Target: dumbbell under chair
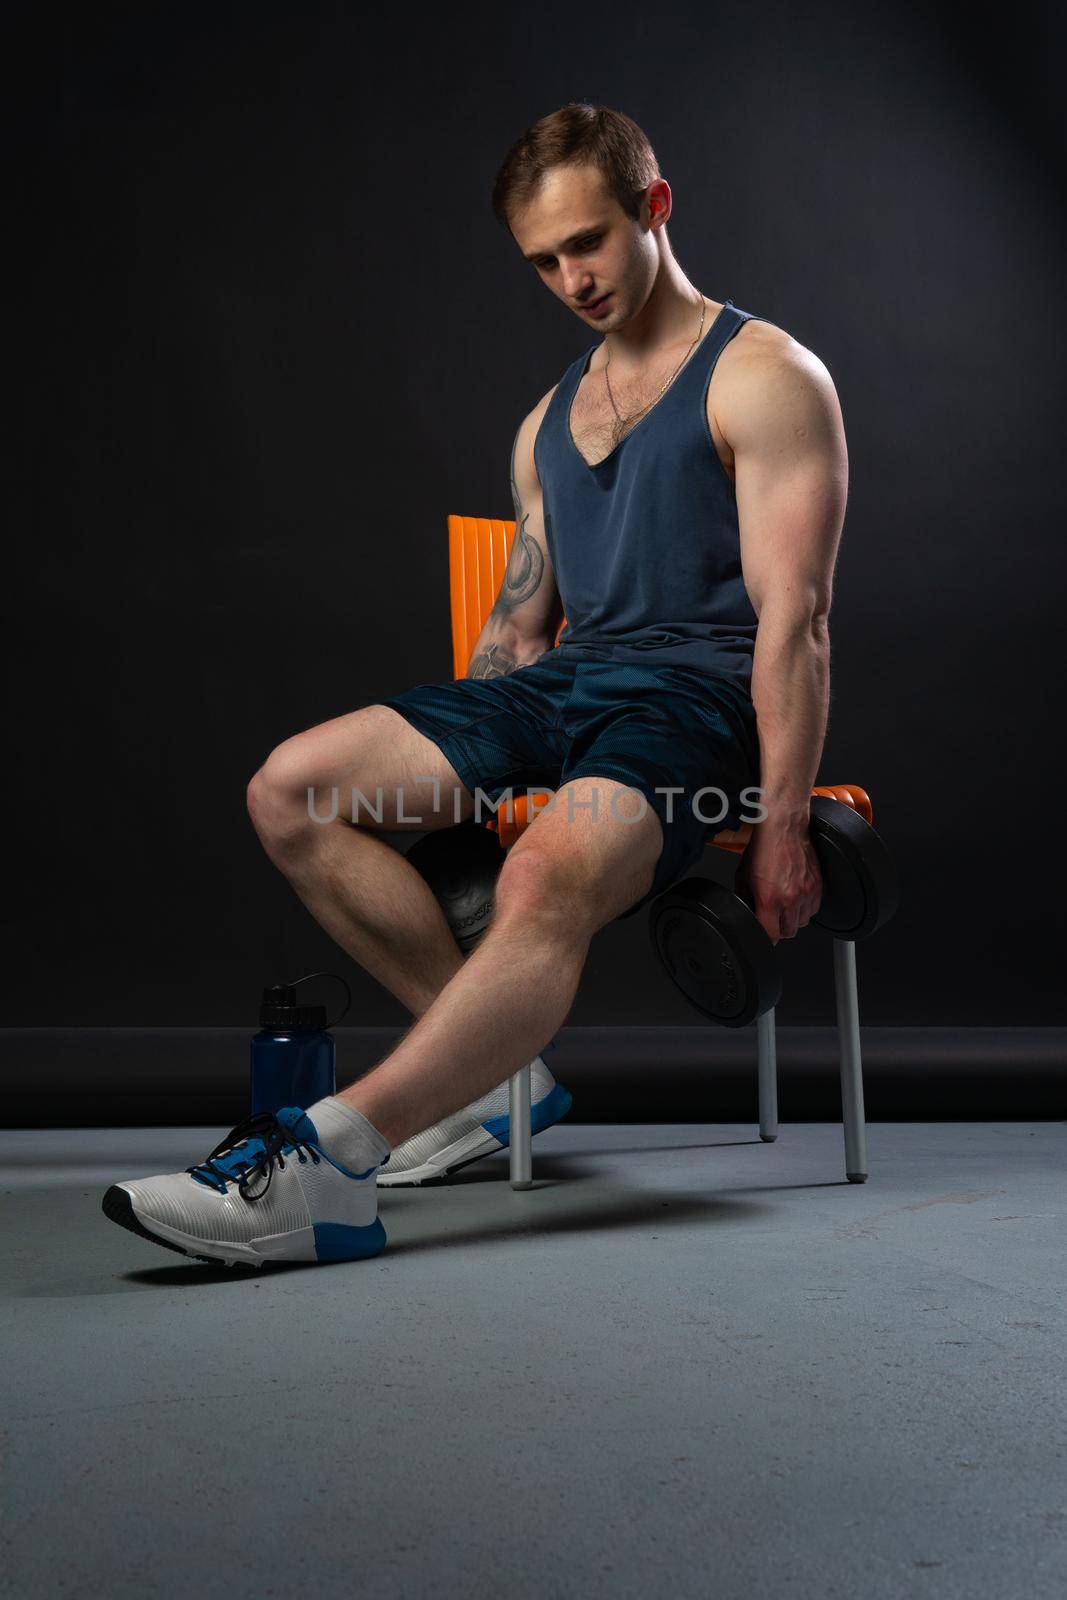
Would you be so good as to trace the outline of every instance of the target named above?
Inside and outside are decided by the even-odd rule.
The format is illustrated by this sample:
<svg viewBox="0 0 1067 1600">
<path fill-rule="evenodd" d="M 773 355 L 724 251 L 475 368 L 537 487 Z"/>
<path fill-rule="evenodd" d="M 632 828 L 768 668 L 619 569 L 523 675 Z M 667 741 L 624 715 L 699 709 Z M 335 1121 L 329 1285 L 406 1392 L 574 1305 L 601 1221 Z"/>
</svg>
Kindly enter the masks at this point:
<svg viewBox="0 0 1067 1600">
<path fill-rule="evenodd" d="M 654 948 L 680 990 L 703 1015 L 730 1028 L 756 1024 L 760 1138 L 773 1143 L 778 1133 L 775 1007 L 782 991 L 778 952 L 753 912 L 739 896 L 713 879 L 690 876 L 663 892 L 649 908 L 649 929 Z M 868 1176 L 855 955 L 855 943 L 883 927 L 897 908 L 897 881 L 892 859 L 872 824 L 871 800 L 863 789 L 850 784 L 818 787 L 811 792 L 811 835 L 824 881 L 824 899 L 812 923 L 832 936 L 840 1064 L 846 1175 L 851 1182 L 864 1182 Z M 550 796 L 518 795 L 485 824 L 466 824 L 427 835 L 407 854 L 434 889 L 461 948 L 470 950 L 489 924 L 494 880 L 505 854 Z M 514 521 L 448 516 L 451 618 L 455 676 L 462 677 L 502 582 L 515 532 Z M 524 1065 L 509 1079 L 510 1183 L 516 1190 L 532 1187 L 530 1067 Z M 736 830 L 719 830 L 706 846 L 742 855 L 753 834 L 751 823 Z"/>
</svg>

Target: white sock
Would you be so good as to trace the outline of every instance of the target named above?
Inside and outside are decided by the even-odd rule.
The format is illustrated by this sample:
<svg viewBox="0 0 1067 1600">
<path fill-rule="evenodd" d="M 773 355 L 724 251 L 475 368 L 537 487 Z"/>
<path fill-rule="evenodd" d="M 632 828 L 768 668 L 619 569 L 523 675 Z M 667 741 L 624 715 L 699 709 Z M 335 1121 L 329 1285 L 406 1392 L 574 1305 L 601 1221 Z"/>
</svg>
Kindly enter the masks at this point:
<svg viewBox="0 0 1067 1600">
<path fill-rule="evenodd" d="M 360 1172 L 383 1163 L 390 1153 L 390 1145 L 362 1113 L 332 1095 L 321 1099 L 305 1109 L 308 1116 L 314 1124 L 323 1149 L 337 1161 L 351 1171 Z"/>
</svg>

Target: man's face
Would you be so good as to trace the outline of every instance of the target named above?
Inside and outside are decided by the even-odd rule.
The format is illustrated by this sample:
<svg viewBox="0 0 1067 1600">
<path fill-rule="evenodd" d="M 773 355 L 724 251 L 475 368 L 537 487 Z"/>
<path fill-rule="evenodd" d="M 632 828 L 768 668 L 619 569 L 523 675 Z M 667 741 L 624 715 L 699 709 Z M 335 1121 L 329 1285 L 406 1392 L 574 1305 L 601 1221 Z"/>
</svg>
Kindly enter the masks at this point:
<svg viewBox="0 0 1067 1600">
<path fill-rule="evenodd" d="M 511 230 L 522 251 L 551 291 L 591 328 L 600 332 L 623 326 L 643 307 L 653 286 L 658 260 L 654 234 L 640 221 L 633 221 L 605 191 L 600 173 L 592 166 L 568 166 L 549 169 L 533 201 L 511 221 Z"/>
</svg>

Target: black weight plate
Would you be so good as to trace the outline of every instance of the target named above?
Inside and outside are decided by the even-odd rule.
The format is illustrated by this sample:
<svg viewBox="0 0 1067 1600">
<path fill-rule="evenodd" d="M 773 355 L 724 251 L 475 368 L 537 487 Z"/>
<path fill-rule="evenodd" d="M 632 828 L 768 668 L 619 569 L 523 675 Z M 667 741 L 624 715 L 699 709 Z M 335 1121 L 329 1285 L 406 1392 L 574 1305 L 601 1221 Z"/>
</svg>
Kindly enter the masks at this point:
<svg viewBox="0 0 1067 1600">
<path fill-rule="evenodd" d="M 495 884 L 506 855 L 495 834 L 482 824 L 466 823 L 432 832 L 416 843 L 405 855 L 431 888 L 462 951 L 466 953 L 476 944 L 488 927 L 492 913 Z"/>
<path fill-rule="evenodd" d="M 781 973 L 774 946 L 751 909 L 730 890 L 710 879 L 695 877 L 682 880 L 657 898 L 650 908 L 649 927 L 652 943 L 668 973 L 686 998 L 704 1015 L 726 1027 L 743 1027 L 776 1005 L 781 994 Z"/>
<path fill-rule="evenodd" d="M 898 878 L 895 864 L 882 838 L 864 818 L 847 804 L 824 796 L 813 796 L 810 803 L 811 824 L 810 833 L 824 881 L 824 892 L 819 910 L 811 923 L 839 938 L 855 942 L 868 937 L 888 922 L 897 909 L 899 897 Z"/>
</svg>

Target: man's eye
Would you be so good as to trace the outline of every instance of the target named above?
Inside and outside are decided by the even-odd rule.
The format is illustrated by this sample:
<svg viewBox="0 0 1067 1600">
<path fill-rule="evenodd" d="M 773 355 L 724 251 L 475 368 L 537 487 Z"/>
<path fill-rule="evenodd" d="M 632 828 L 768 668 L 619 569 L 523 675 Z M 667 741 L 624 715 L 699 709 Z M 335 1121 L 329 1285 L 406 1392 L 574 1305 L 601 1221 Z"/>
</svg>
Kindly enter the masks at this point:
<svg viewBox="0 0 1067 1600">
<path fill-rule="evenodd" d="M 582 249 L 593 248 L 600 243 L 600 236 L 591 236 L 578 242 L 577 248 Z M 539 270 L 547 271 L 552 269 L 555 264 L 554 258 L 550 258 L 535 263 Z"/>
</svg>

